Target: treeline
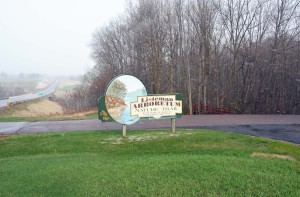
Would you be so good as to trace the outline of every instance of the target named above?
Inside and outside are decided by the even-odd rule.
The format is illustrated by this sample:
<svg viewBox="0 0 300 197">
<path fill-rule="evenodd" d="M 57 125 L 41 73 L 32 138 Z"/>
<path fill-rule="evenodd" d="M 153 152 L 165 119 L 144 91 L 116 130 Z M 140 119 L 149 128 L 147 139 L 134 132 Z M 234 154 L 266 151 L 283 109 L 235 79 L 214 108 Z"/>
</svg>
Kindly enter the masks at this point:
<svg viewBox="0 0 300 197">
<path fill-rule="evenodd" d="M 69 96 L 68 105 L 79 110 L 96 105 L 98 97 L 104 94 L 108 82 L 114 77 L 120 74 L 130 74 L 139 78 L 146 86 L 148 93 L 158 94 L 175 92 L 183 94 L 186 113 L 192 113 L 193 104 L 223 108 L 227 107 L 236 113 L 279 113 L 300 114 L 300 16 L 299 1 L 295 0 L 155 0 L 138 0 L 128 4 L 126 12 L 120 17 L 94 32 L 91 44 L 92 56 L 96 63 L 95 67 L 87 73 L 83 79 L 83 85 L 79 87 Z"/>
<path fill-rule="evenodd" d="M 1 72 L 0 75 L 0 99 L 7 99 L 8 97 L 21 95 L 24 94 L 34 92 L 36 87 L 37 81 L 37 80 L 41 78 L 41 75 L 34 73 L 28 74 L 20 73 L 16 75 L 12 75 L 5 72 Z"/>
</svg>

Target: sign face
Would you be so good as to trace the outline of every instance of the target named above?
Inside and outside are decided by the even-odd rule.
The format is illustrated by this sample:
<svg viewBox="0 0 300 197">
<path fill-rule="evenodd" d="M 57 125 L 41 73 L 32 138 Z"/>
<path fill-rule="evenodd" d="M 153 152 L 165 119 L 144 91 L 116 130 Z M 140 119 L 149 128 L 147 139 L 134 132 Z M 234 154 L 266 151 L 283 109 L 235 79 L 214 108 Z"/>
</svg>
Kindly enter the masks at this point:
<svg viewBox="0 0 300 197">
<path fill-rule="evenodd" d="M 130 110 L 130 103 L 137 102 L 138 96 L 146 96 L 147 92 L 142 82 L 137 78 L 130 75 L 122 75 L 113 79 L 108 86 L 106 91 L 105 98 L 105 106 L 108 113 L 108 117 L 110 117 L 117 122 L 124 125 L 129 125 L 137 122 L 140 118 L 136 116 L 131 115 Z"/>
<path fill-rule="evenodd" d="M 182 115 L 182 96 L 179 94 L 176 94 L 172 95 L 159 95 L 143 96 L 139 96 L 137 102 L 131 102 L 130 106 L 131 108 L 131 114 L 132 116 L 136 116 L 140 118 L 156 118 L 156 119 L 165 117 L 172 118 L 177 117 Z"/>
<path fill-rule="evenodd" d="M 183 98 L 181 94 L 176 94 L 162 95 L 158 94 L 148 95 L 145 87 L 141 81 L 135 77 L 128 75 L 121 75 L 116 77 L 111 81 L 107 87 L 105 95 L 100 97 L 98 100 L 98 118 L 103 122 L 113 122 L 115 121 L 123 125 L 123 129 L 125 125 L 129 125 L 134 123 L 141 119 L 145 120 L 156 119 L 170 119 L 179 118 L 182 116 L 183 108 Z M 175 121 L 172 120 L 172 131 L 173 129 L 173 121 L 174 123 L 174 131 L 175 129 Z M 124 129 L 123 134 L 124 136 Z"/>
<path fill-rule="evenodd" d="M 105 96 L 101 96 L 98 100 L 98 118 L 103 122 L 114 122 L 114 121 L 110 115 L 109 114 L 106 107 L 105 102 Z"/>
</svg>

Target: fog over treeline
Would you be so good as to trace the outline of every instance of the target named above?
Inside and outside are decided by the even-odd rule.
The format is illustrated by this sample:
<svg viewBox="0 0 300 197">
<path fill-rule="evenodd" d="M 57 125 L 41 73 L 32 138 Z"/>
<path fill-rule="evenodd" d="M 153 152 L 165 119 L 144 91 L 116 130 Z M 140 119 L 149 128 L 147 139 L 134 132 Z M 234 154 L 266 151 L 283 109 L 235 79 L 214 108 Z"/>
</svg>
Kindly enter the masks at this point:
<svg viewBox="0 0 300 197">
<path fill-rule="evenodd" d="M 153 0 L 138 0 L 128 4 L 126 12 L 121 16 L 93 33 L 93 38 L 90 44 L 92 57 L 97 64 L 83 77 L 83 85 L 77 88 L 69 97 L 67 105 L 75 110 L 80 110 L 95 106 L 99 97 L 105 93 L 105 88 L 111 79 L 120 74 L 130 74 L 136 76 L 144 83 L 149 94 L 181 93 L 184 97 L 185 111 L 191 114 L 193 104 L 223 108 L 229 108 L 235 113 L 279 113 L 300 114 L 300 18 L 299 1 L 293 0 Z M 204 108 L 201 113 L 205 112 Z"/>
<path fill-rule="evenodd" d="M 47 83 L 54 82 L 52 81 L 59 80 L 69 80 L 80 81 L 80 80 L 82 76 L 78 75 L 71 75 L 67 76 L 57 75 L 49 75 L 37 73 L 23 73 L 23 72 L 16 74 L 8 73 L 4 72 L 0 72 L 0 99 L 7 99 L 8 97 L 24 95 L 25 94 L 34 93 L 40 90 L 39 86 L 38 88 L 38 83 L 47 81 Z"/>
</svg>

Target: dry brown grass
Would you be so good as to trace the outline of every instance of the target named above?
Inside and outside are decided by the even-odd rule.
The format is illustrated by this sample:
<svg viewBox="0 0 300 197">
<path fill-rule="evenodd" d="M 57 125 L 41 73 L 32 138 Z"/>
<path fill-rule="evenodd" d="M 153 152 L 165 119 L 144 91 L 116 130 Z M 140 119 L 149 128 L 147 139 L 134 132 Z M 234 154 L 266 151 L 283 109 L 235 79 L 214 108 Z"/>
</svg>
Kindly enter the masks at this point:
<svg viewBox="0 0 300 197">
<path fill-rule="evenodd" d="M 63 113 L 63 108 L 57 103 L 53 101 L 51 101 L 47 99 L 44 99 L 40 101 L 35 103 L 30 104 L 26 109 L 19 111 L 14 112 L 12 115 L 12 117 L 34 117 L 41 116 L 58 115 L 62 115 Z"/>
<path fill-rule="evenodd" d="M 293 157 L 289 155 L 283 155 L 275 154 L 259 153 L 255 152 L 250 155 L 253 157 L 257 157 L 268 158 L 275 159 L 273 158 L 278 159 L 283 159 L 288 160 L 295 161 L 297 160 Z"/>
<path fill-rule="evenodd" d="M 4 134 L 0 134 L 0 141 L 5 140 L 5 138 L 10 137 L 8 136 L 12 136 L 13 135 Z"/>
</svg>

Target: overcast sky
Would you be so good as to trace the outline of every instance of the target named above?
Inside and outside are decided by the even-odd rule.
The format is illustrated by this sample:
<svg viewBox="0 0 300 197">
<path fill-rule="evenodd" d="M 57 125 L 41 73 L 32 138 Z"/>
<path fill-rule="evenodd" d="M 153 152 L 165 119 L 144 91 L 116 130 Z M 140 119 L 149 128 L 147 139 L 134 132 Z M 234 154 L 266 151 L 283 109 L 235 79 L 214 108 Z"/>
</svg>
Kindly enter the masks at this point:
<svg viewBox="0 0 300 197">
<path fill-rule="evenodd" d="M 83 74 L 89 69 L 93 67 L 94 63 L 90 56 L 90 51 L 89 44 L 91 40 L 93 32 L 98 28 L 106 24 L 112 19 L 122 14 L 125 10 L 127 0 L 0 0 L 0 72 L 5 72 L 10 74 L 29 73 L 36 73 L 56 75 L 72 75 Z"/>
</svg>

